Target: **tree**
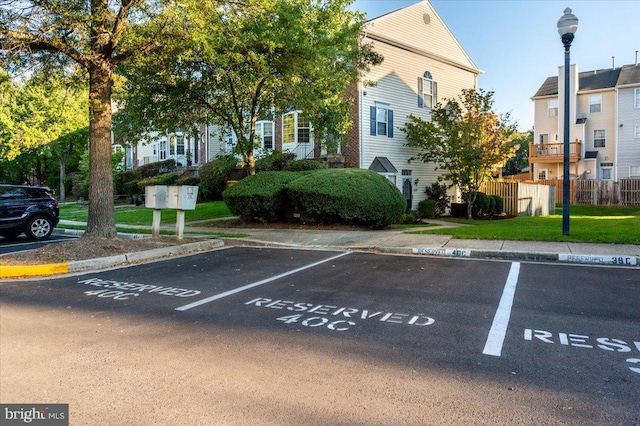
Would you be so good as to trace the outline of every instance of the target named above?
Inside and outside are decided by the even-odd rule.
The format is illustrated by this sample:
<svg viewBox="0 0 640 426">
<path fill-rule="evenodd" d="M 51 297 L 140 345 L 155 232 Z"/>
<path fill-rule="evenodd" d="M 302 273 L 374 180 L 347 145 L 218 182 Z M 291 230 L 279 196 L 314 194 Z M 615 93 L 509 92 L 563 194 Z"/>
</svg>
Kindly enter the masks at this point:
<svg viewBox="0 0 640 426">
<path fill-rule="evenodd" d="M 124 65 L 120 70 L 126 79 L 121 92 L 122 113 L 116 119 L 125 134 L 140 134 L 152 131 L 173 131 L 178 128 L 188 128 L 195 123 L 217 124 L 233 132 L 238 142 L 234 149 L 241 156 L 250 174 L 254 174 L 255 123 L 262 118 L 294 109 L 302 109 L 314 125 L 318 136 L 330 134 L 341 137 L 350 125 L 348 111 L 349 101 L 343 95 L 348 84 L 355 81 L 368 66 L 380 62 L 381 58 L 370 46 L 359 43 L 359 35 L 364 21 L 362 15 L 348 9 L 349 0 L 249 0 L 223 5 L 195 0 L 185 0 L 181 5 L 184 32 L 175 35 L 170 49 L 166 49 L 161 60 L 155 62 L 143 57 Z"/>
<path fill-rule="evenodd" d="M 464 89 L 457 99 L 445 99 L 443 103 L 438 103 L 432 111 L 431 120 L 426 121 L 411 115 L 410 120 L 403 129 L 407 136 L 407 146 L 418 148 L 422 151 L 416 158 L 426 163 L 433 162 L 444 171 L 442 178 L 459 188 L 467 205 L 467 218 L 472 219 L 472 207 L 481 184 L 491 178 L 491 174 L 497 165 L 501 164 L 511 155 L 513 148 L 508 144 L 515 132 L 515 124 L 509 124 L 509 115 L 499 116 L 492 111 L 493 92 L 486 92 L 482 90 Z"/>
<path fill-rule="evenodd" d="M 165 0 L 53 0 L 44 2 L 32 0 L 0 0 L 0 55 L 4 63 L 16 65 L 32 64 L 47 68 L 63 68 L 72 63 L 79 64 L 87 71 L 89 79 L 89 99 L 90 121 L 89 125 L 90 161 L 89 214 L 85 235 L 96 237 L 113 237 L 117 235 L 114 218 L 111 134 L 113 71 L 118 64 L 137 55 L 143 55 L 160 46 L 164 32 L 171 23 L 171 15 L 165 8 Z"/>
<path fill-rule="evenodd" d="M 89 137 L 89 132 L 87 126 L 61 136 L 51 143 L 49 147 L 54 157 L 58 160 L 59 168 L 60 188 L 59 199 L 63 202 L 66 198 L 66 190 L 65 186 L 66 182 L 66 166 L 71 156 L 75 153 L 81 152 L 88 147 Z"/>
<path fill-rule="evenodd" d="M 509 144 L 515 149 L 514 155 L 508 159 L 505 165 L 505 175 L 513 175 L 522 173 L 525 168 L 529 166 L 529 146 L 533 141 L 534 133 L 532 129 L 525 133 L 518 133 Z"/>
</svg>

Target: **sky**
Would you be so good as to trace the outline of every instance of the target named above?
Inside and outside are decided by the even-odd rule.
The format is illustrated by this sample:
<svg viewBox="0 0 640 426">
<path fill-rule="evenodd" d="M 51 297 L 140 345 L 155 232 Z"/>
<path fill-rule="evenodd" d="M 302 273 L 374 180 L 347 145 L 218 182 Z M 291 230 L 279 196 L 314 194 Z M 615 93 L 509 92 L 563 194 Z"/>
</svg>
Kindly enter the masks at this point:
<svg viewBox="0 0 640 426">
<path fill-rule="evenodd" d="M 640 0 L 458 0 L 430 0 L 433 7 L 474 62 L 484 73 L 478 78 L 479 88 L 494 92 L 494 112 L 501 114 L 510 113 L 512 122 L 516 122 L 520 131 L 533 129 L 534 113 L 532 97 L 547 77 L 557 75 L 559 66 L 564 65 L 564 49 L 557 30 L 557 22 L 568 6 L 579 20 L 579 26 L 572 44 L 570 56 L 571 62 L 577 64 L 580 72 L 612 68 L 614 55 L 616 67 L 635 63 L 636 51 L 640 51 Z M 416 0 L 356 0 L 351 7 L 367 14 L 368 19 L 420 2 Z"/>
</svg>

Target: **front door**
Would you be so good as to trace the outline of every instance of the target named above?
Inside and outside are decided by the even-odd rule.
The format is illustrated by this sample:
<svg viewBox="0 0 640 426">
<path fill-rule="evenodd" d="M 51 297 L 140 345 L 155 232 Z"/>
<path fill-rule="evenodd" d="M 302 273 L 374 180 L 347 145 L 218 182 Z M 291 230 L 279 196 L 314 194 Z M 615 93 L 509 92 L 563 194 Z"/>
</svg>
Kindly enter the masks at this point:
<svg viewBox="0 0 640 426">
<path fill-rule="evenodd" d="M 412 170 L 402 170 L 402 192 L 406 201 L 407 201 L 407 206 L 406 211 L 408 212 L 412 210 L 413 190 L 413 181 Z"/>
</svg>

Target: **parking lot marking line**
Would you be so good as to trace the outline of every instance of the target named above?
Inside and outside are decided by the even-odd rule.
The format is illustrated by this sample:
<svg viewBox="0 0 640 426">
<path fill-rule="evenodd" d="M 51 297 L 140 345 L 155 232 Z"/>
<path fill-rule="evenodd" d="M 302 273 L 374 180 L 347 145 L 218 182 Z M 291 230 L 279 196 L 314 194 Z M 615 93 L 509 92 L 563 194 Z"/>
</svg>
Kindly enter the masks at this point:
<svg viewBox="0 0 640 426">
<path fill-rule="evenodd" d="M 511 266 L 501 299 L 498 306 L 484 349 L 482 354 L 500 357 L 508 326 L 517 283 L 519 274 L 520 266 L 520 262 L 513 262 Z"/>
<path fill-rule="evenodd" d="M 319 265 L 342 257 L 351 253 L 352 252 L 345 252 L 327 259 L 322 260 L 314 263 L 297 268 L 275 276 L 253 283 L 215 295 L 201 300 L 176 308 L 179 311 L 185 311 L 204 304 L 247 290 L 279 279 Z"/>
</svg>

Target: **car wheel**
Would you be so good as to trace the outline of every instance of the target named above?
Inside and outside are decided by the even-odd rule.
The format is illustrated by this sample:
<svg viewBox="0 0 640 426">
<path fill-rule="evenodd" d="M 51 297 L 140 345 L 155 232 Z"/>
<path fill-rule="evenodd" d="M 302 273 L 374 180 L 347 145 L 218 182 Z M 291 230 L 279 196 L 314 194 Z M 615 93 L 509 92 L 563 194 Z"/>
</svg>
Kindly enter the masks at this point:
<svg viewBox="0 0 640 426">
<path fill-rule="evenodd" d="M 4 237 L 5 239 L 12 240 L 16 239 L 18 235 L 22 232 L 18 231 L 6 231 L 2 233 L 0 233 L 0 236 Z"/>
<path fill-rule="evenodd" d="M 47 217 L 43 216 L 34 216 L 28 221 L 26 226 L 25 233 L 28 238 L 32 240 L 44 240 L 49 238 L 53 231 L 54 225 L 51 219 Z"/>
</svg>

